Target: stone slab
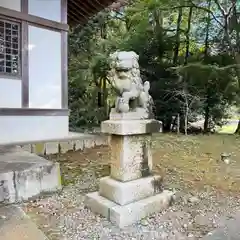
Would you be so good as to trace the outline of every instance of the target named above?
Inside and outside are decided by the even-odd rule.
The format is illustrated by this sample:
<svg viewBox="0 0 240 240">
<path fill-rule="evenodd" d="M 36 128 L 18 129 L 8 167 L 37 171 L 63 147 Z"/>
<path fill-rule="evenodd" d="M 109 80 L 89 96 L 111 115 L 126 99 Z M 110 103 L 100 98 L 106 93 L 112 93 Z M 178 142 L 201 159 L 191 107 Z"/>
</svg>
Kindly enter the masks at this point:
<svg viewBox="0 0 240 240">
<path fill-rule="evenodd" d="M 69 132 L 69 135 L 60 139 L 48 139 L 40 141 L 26 142 L 15 142 L 7 143 L 3 145 L 4 147 L 9 146 L 16 146 L 16 145 L 20 147 L 25 151 L 39 155 L 43 155 L 56 154 L 60 153 L 61 148 L 64 152 L 73 150 L 75 151 L 84 149 L 84 147 L 93 147 L 97 146 L 108 145 L 109 142 L 108 139 L 110 137 L 103 134 L 97 133 L 90 133 L 92 134 L 84 133 L 79 133 Z M 86 139 L 87 143 L 83 146 Z"/>
<path fill-rule="evenodd" d="M 47 142 L 49 143 L 45 143 L 46 155 L 55 154 L 60 152 L 60 150 L 59 143 L 57 142 Z"/>
<path fill-rule="evenodd" d="M 160 192 L 161 190 L 161 186 L 157 187 L 157 183 L 161 183 L 161 177 L 159 176 L 151 176 L 127 182 L 123 182 L 117 181 L 109 177 L 105 177 L 101 179 L 100 178 L 100 183 L 99 194 L 104 197 L 122 206 L 154 195 Z"/>
<path fill-rule="evenodd" d="M 48 239 L 43 233 L 31 220 L 22 210 L 20 207 L 16 206 L 3 206 L 5 207 L 0 207 L 0 239 L 5 240 L 48 240 Z"/>
<path fill-rule="evenodd" d="M 53 192 L 57 191 L 61 189 L 61 181 L 60 168 L 58 163 L 54 163 L 47 160 L 43 158 L 25 151 L 20 148 L 13 148 L 12 150 L 8 149 L 8 151 L 0 153 L 0 202 L 5 203 L 14 203 L 23 201 L 27 200 L 44 192 Z"/>
<path fill-rule="evenodd" d="M 163 191 L 163 192 L 154 196 L 143 199 L 139 201 L 128 204 L 124 206 L 117 205 L 111 201 L 99 195 L 98 192 L 92 193 L 87 195 L 86 202 L 86 206 L 90 208 L 94 212 L 99 214 L 105 217 L 113 223 L 119 227 L 122 228 L 135 223 L 146 217 L 158 212 L 159 212 L 168 207 L 172 200 L 173 193 L 169 191 Z"/>
<path fill-rule="evenodd" d="M 161 128 L 162 124 L 161 122 L 154 119 L 147 119 L 143 120 L 107 120 L 102 122 L 101 125 L 101 132 L 106 134 L 123 135 L 123 136 L 128 135 L 148 134 L 151 133 L 159 132 Z"/>
<path fill-rule="evenodd" d="M 110 172 L 111 177 L 117 180 L 125 182 L 141 178 L 149 175 L 152 170 L 152 165 L 151 142 L 151 137 L 150 133 L 145 135 L 129 135 L 125 136 L 115 135 L 111 135 L 110 147 L 111 149 L 111 174 Z"/>
<path fill-rule="evenodd" d="M 98 192 L 94 192 L 87 194 L 85 198 L 85 206 L 91 209 L 91 211 L 92 211 L 101 215 L 105 217 L 109 220 L 109 211 L 112 207 L 117 206 L 117 204 L 111 201 L 104 197 L 100 196 Z"/>
<path fill-rule="evenodd" d="M 149 113 L 145 110 L 147 109 L 141 108 L 137 108 L 133 111 L 131 111 L 127 113 L 121 113 L 117 112 L 115 108 L 112 108 L 110 114 L 109 119 L 112 120 L 136 120 L 145 119 L 149 119 Z"/>
</svg>

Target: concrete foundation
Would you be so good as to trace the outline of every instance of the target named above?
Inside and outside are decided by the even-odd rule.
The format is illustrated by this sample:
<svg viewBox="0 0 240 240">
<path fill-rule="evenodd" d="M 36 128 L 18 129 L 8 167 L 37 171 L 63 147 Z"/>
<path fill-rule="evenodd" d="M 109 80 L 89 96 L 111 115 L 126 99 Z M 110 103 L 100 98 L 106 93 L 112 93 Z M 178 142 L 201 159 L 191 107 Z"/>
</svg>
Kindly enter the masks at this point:
<svg viewBox="0 0 240 240">
<path fill-rule="evenodd" d="M 78 133 L 69 132 L 69 135 L 64 138 L 60 139 L 54 139 L 43 142 L 35 142 L 27 143 L 29 142 L 15 143 L 10 144 L 12 145 L 16 145 L 20 146 L 23 150 L 42 156 L 52 154 L 63 154 L 69 151 L 76 151 L 80 150 L 83 151 L 84 149 L 91 148 L 97 146 L 99 146 L 108 145 L 109 141 L 108 137 L 104 135 L 100 134 L 96 134 Z"/>
<path fill-rule="evenodd" d="M 23 150 L 19 147 L 1 147 L 0 150 L 0 203 L 16 203 L 20 202 L 25 201 L 33 197 L 45 192 L 53 192 L 61 189 L 61 179 L 60 168 L 58 163 L 53 163 L 43 158 L 36 155 Z"/>
<path fill-rule="evenodd" d="M 61 177 L 59 164 L 51 162 L 40 156 L 52 154 L 62 154 L 71 151 L 76 151 L 103 145 L 108 145 L 108 137 L 100 134 L 74 133 L 69 133 L 69 135 L 62 139 L 53 139 L 46 142 L 37 142 L 27 143 L 29 142 L 13 143 L 8 145 L 0 146 L 0 202 L 5 204 L 14 203 L 25 201 L 44 192 L 53 192 L 61 189 Z"/>
</svg>

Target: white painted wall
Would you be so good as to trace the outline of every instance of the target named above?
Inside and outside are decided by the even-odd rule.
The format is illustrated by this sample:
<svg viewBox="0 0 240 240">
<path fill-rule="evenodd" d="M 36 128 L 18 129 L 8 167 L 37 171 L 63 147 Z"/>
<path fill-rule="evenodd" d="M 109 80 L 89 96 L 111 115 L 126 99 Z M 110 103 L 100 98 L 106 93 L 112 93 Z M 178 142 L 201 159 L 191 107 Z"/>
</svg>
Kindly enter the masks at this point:
<svg viewBox="0 0 240 240">
<path fill-rule="evenodd" d="M 61 22 L 61 0 L 29 0 L 29 7 L 28 12 L 29 14 L 44 18 L 50 20 Z M 6 1 L 8 0 L 4 0 Z"/>
<path fill-rule="evenodd" d="M 68 134 L 68 116 L 0 116 L 0 144 L 11 144 L 23 142 L 39 141 L 55 139 L 66 137 Z"/>
<path fill-rule="evenodd" d="M 33 26 L 29 26 L 29 108 L 54 108 L 56 109 L 61 108 L 61 33 Z"/>
<path fill-rule="evenodd" d="M 0 6 L 3 7 L 18 11 L 21 11 L 21 0 L 0 0 Z"/>
<path fill-rule="evenodd" d="M 16 79 L 2 78 L 0 76 L 0 108 L 21 108 L 22 99 L 21 94 L 22 84 L 21 80 Z M 0 134 L 1 136 L 1 131 Z"/>
</svg>

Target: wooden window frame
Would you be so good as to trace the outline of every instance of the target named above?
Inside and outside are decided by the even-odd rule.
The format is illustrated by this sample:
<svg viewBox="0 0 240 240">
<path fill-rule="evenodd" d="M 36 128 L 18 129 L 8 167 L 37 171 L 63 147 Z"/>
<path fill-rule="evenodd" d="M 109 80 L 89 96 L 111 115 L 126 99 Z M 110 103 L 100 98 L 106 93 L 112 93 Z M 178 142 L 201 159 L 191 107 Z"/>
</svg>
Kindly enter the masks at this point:
<svg viewBox="0 0 240 240">
<path fill-rule="evenodd" d="M 0 82 L 2 78 L 19 79 L 22 83 L 22 108 L 19 109 L 20 113 L 22 111 L 29 110 L 31 113 L 31 108 L 29 108 L 29 71 L 28 38 L 28 26 L 30 25 L 59 32 L 61 33 L 61 63 L 62 67 L 61 80 L 62 91 L 61 96 L 61 106 L 62 108 L 58 110 L 54 109 L 45 109 L 45 113 L 41 108 L 38 112 L 44 115 L 47 113 L 51 115 L 51 112 L 58 112 L 62 110 L 66 115 L 66 109 L 68 109 L 68 78 L 67 47 L 67 42 L 69 27 L 67 23 L 67 0 L 60 0 L 61 4 L 61 22 L 58 22 L 29 14 L 28 13 L 28 0 L 21 0 L 21 11 L 13 10 L 6 8 L 0 6 L 0 17 L 15 22 L 21 22 L 21 27 L 20 44 L 21 48 L 20 52 L 21 58 L 21 69 L 19 77 L 15 77 L 11 75 L 0 75 Z M 12 114 L 17 114 L 15 108 L 11 109 L 11 108 L 6 111 L 0 112 L 0 116 Z M 35 113 L 39 110 L 35 109 Z"/>
<path fill-rule="evenodd" d="M 17 74 L 4 72 L 0 72 L 0 78 L 5 78 L 16 79 L 21 80 L 22 74 L 22 22 L 16 19 L 15 19 L 8 17 L 2 16 L 0 13 L 0 20 L 8 22 L 12 24 L 17 24 L 19 25 L 18 46 L 19 44 L 18 51 L 18 58 L 19 56 L 18 65 L 18 70 Z"/>
</svg>

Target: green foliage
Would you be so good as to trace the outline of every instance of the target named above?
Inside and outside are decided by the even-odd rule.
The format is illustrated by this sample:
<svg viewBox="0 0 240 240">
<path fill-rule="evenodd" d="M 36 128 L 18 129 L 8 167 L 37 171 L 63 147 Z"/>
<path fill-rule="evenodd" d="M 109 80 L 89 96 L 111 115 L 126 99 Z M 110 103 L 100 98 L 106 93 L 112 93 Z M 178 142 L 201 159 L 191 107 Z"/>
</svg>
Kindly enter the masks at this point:
<svg viewBox="0 0 240 240">
<path fill-rule="evenodd" d="M 227 115 L 227 109 L 233 104 L 238 104 L 240 100 L 240 74 L 239 24 L 240 6 L 234 5 L 234 1 L 229 1 L 215 0 L 198 1 L 186 0 L 179 1 L 173 0 L 139 0 L 131 2 L 122 9 L 113 11 L 106 9 L 90 20 L 87 25 L 78 27 L 72 30 L 69 39 L 69 105 L 71 110 L 70 121 L 71 126 L 94 125 L 107 118 L 109 109 L 113 103 L 113 94 L 107 82 L 107 74 L 109 69 L 108 58 L 109 54 L 117 50 L 136 51 L 139 55 L 142 78 L 151 82 L 151 94 L 155 102 L 157 118 L 163 121 L 165 129 L 169 131 L 173 115 L 180 114 L 182 120 L 186 113 L 186 104 L 188 104 L 189 117 L 201 115 L 205 118 L 206 128 L 211 120 L 219 124 Z M 224 8 L 228 8 L 229 16 L 224 15 Z M 188 15 L 191 7 L 193 10 L 192 15 Z"/>
</svg>

